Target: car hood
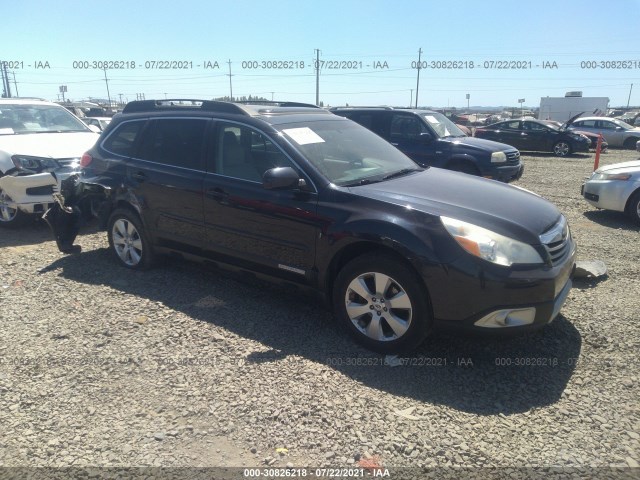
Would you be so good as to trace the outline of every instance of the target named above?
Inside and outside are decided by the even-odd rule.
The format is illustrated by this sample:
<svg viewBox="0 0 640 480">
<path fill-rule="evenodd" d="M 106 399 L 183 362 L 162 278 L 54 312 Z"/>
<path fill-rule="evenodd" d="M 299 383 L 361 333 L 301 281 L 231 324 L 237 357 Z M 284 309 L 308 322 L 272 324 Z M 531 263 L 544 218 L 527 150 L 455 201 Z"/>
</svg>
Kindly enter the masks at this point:
<svg viewBox="0 0 640 480">
<path fill-rule="evenodd" d="M 69 132 L 67 133 L 42 133 L 11 135 L 0 135 L 0 149 L 11 155 L 16 154 L 58 159 L 67 158 L 81 157 L 84 152 L 94 145 L 100 135 L 93 132 Z"/>
<path fill-rule="evenodd" d="M 640 172 L 640 160 L 635 160 L 637 161 L 632 161 L 614 164 L 600 167 L 595 173 L 636 173 Z"/>
<path fill-rule="evenodd" d="M 566 122 L 562 124 L 559 128 L 561 131 L 565 131 L 572 123 L 582 115 L 585 113 L 581 112 L 569 118 Z"/>
<path fill-rule="evenodd" d="M 541 244 L 539 236 L 557 223 L 560 217 L 560 213 L 555 205 L 533 193 L 507 184 L 470 175 L 432 167 L 422 172 L 383 182 L 350 188 L 352 193 L 387 203 L 391 203 L 408 208 L 418 210 L 431 215 L 444 216 L 462 220 L 529 244 Z"/>
<path fill-rule="evenodd" d="M 474 137 L 457 137 L 454 139 L 452 139 L 454 144 L 460 145 L 485 151 L 490 153 L 498 151 L 512 151 L 517 149 L 509 145 L 502 143 L 490 140 Z"/>
</svg>

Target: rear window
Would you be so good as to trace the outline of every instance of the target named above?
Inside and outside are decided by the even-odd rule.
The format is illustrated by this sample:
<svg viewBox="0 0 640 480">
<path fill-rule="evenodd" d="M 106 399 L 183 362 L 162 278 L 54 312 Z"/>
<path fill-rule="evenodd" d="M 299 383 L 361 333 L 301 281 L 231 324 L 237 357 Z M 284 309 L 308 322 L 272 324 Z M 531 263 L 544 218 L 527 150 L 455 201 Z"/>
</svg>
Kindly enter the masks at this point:
<svg viewBox="0 0 640 480">
<path fill-rule="evenodd" d="M 135 152 L 133 150 L 138 136 L 147 120 L 140 120 L 138 121 L 134 121 L 124 122 L 115 129 L 103 143 L 103 148 L 112 153 L 123 156 L 133 156 Z"/>
</svg>

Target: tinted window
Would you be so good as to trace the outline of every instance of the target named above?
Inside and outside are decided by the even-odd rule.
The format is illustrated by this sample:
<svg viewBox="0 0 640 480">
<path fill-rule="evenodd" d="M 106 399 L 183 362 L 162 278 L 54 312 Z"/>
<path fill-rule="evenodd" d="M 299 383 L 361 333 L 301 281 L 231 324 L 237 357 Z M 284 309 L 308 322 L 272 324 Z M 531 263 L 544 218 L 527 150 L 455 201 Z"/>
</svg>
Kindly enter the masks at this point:
<svg viewBox="0 0 640 480">
<path fill-rule="evenodd" d="M 518 121 L 513 121 L 511 122 L 505 122 L 497 125 L 498 128 L 505 129 L 511 129 L 515 130 L 519 129 L 519 126 L 520 122 Z"/>
<path fill-rule="evenodd" d="M 390 133 L 390 141 L 395 142 L 402 140 L 414 140 L 418 138 L 422 132 L 426 132 L 426 128 L 418 118 L 414 116 L 398 114 L 394 114 L 392 118 Z"/>
<path fill-rule="evenodd" d="M 153 120 L 143 139 L 139 157 L 148 160 L 163 164 L 198 170 L 202 168 L 204 136 L 207 120 L 203 119 L 191 119 L 177 118 L 175 119 L 165 119 Z"/>
<path fill-rule="evenodd" d="M 534 122 L 523 122 L 523 128 L 524 130 L 537 131 L 547 131 L 548 129 L 547 127 L 541 124 Z"/>
<path fill-rule="evenodd" d="M 133 156 L 134 153 L 133 148 L 137 137 L 146 122 L 145 120 L 138 121 L 124 122 L 113 132 L 108 137 L 103 144 L 104 149 L 115 154 L 125 156 Z"/>
<path fill-rule="evenodd" d="M 616 128 L 616 126 L 613 122 L 605 121 L 597 121 L 597 128 L 607 129 L 612 130 Z"/>
<path fill-rule="evenodd" d="M 232 124 L 221 124 L 218 130 L 215 168 L 216 172 L 223 175 L 246 180 L 261 182 L 265 171 L 272 168 L 288 166 L 294 168 L 293 164 L 271 140 L 261 133 L 249 127 Z"/>
</svg>

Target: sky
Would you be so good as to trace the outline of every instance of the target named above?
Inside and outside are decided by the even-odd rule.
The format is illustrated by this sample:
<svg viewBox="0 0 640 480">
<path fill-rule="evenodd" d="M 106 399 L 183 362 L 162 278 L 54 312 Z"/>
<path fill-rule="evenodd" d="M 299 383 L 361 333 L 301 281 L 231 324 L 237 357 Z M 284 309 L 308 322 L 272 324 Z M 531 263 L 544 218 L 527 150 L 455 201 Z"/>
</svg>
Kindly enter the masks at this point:
<svg viewBox="0 0 640 480">
<path fill-rule="evenodd" d="M 0 61 L 6 61 L 13 95 L 32 96 L 53 100 L 61 99 L 60 86 L 66 86 L 65 98 L 78 101 L 110 96 L 114 100 L 130 101 L 139 98 L 190 98 L 207 99 L 225 96 L 260 96 L 270 99 L 316 103 L 316 58 L 321 62 L 318 82 L 319 100 L 326 105 L 384 105 L 407 106 L 415 104 L 434 107 L 501 106 L 539 106 L 541 96 L 562 96 L 569 91 L 582 91 L 584 96 L 610 97 L 610 106 L 640 105 L 640 43 L 636 37 L 640 19 L 640 0 L 534 0 L 458 0 L 453 2 L 424 0 L 325 0 L 319 1 L 269 0 L 183 0 L 179 2 L 151 1 L 24 0 L 3 5 L 3 38 L 0 49 Z"/>
</svg>

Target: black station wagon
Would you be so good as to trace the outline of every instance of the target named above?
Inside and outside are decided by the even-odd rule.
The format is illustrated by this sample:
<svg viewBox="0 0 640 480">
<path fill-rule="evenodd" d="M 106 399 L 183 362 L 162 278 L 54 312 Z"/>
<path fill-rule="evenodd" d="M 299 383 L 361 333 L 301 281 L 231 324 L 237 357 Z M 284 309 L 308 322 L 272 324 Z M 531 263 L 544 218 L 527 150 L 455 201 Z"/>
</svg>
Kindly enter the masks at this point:
<svg viewBox="0 0 640 480">
<path fill-rule="evenodd" d="M 570 290 L 576 248 L 565 219 L 554 205 L 536 195 L 502 183 L 437 168 L 422 168 L 374 133 L 352 121 L 319 108 L 291 103 L 251 105 L 211 101 L 163 101 L 131 101 L 106 129 L 95 146 L 82 157 L 81 185 L 102 188 L 100 214 L 115 259 L 128 269 L 148 268 L 157 254 L 172 253 L 306 287 L 323 294 L 339 320 L 357 341 L 378 352 L 395 352 L 415 348 L 433 328 L 446 326 L 477 331 L 526 331 L 545 325 L 556 317 Z"/>
</svg>

